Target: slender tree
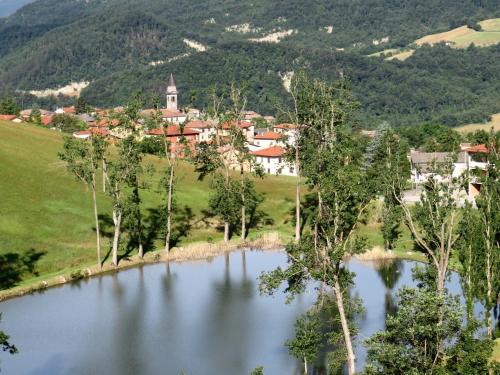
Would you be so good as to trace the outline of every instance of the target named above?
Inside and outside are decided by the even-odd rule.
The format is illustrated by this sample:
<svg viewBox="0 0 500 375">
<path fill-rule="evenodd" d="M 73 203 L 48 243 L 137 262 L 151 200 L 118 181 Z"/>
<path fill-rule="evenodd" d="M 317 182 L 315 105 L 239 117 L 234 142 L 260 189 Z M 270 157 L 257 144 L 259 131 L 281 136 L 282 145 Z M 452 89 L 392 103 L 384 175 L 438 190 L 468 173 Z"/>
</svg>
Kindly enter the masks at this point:
<svg viewBox="0 0 500 375">
<path fill-rule="evenodd" d="M 475 177 L 481 184 L 481 189 L 480 194 L 476 199 L 481 225 L 482 246 L 476 248 L 479 253 L 483 267 L 483 272 L 480 273 L 483 283 L 479 283 L 480 287 L 480 292 L 487 311 L 490 312 L 500 298 L 500 133 L 495 134 L 491 133 L 489 137 L 487 145 L 488 149 L 488 167 L 485 173 Z M 491 313 L 487 313 L 485 321 L 488 337 L 493 339 L 493 333 L 491 317 Z"/>
<path fill-rule="evenodd" d="M 63 152 L 59 153 L 59 158 L 66 163 L 68 170 L 79 180 L 86 184 L 92 193 L 93 207 L 96 230 L 96 241 L 98 266 L 102 268 L 101 251 L 101 240 L 98 213 L 96 190 L 96 175 L 98 168 L 99 161 L 103 160 L 107 144 L 101 137 L 93 135 L 86 141 L 84 141 L 69 137 L 64 138 Z"/>
<path fill-rule="evenodd" d="M 307 280 L 312 279 L 319 281 L 333 290 L 339 317 L 346 357 L 348 373 L 355 374 L 355 359 L 352 337 L 352 325 L 349 321 L 351 308 L 348 302 L 348 289 L 354 277 L 345 267 L 345 260 L 349 255 L 362 251 L 363 245 L 355 235 L 356 227 L 371 198 L 365 182 L 366 175 L 362 165 L 362 144 L 353 132 L 349 124 L 350 114 L 356 107 L 344 82 L 332 86 L 316 80 L 301 80 L 297 103 L 300 123 L 306 126 L 303 155 L 303 174 L 317 195 L 318 208 L 311 236 L 303 236 L 298 244 L 287 245 L 287 252 L 290 262 L 289 266 L 285 271 L 280 268 L 261 276 L 261 291 L 271 293 L 285 280 L 288 284 L 288 291 L 293 294 L 302 291 Z"/>
<path fill-rule="evenodd" d="M 299 360 L 303 361 L 304 367 L 304 374 L 308 375 L 308 364 L 317 357 L 323 338 L 320 330 L 321 324 L 319 316 L 315 312 L 311 311 L 299 317 L 295 324 L 295 338 L 287 341 L 285 344 L 288 348 L 290 353 Z"/>
<path fill-rule="evenodd" d="M 224 204 L 214 211 L 223 219 L 224 227 L 224 241 L 229 242 L 231 228 L 238 216 L 241 218 L 242 236 L 246 234 L 246 210 L 245 185 L 248 185 L 242 172 L 241 174 L 239 191 L 234 189 L 235 184 L 230 172 L 234 167 L 239 166 L 241 171 L 251 161 L 246 146 L 246 140 L 241 128 L 241 116 L 246 104 L 246 100 L 239 89 L 232 84 L 228 100 L 229 104 L 225 104 L 226 100 L 224 94 L 220 95 L 214 90 L 212 94 L 212 104 L 208 111 L 208 118 L 215 131 L 210 142 L 198 144 L 194 158 L 195 170 L 199 175 L 200 180 L 209 175 L 215 177 L 212 186 L 215 190 L 211 201 L 218 201 L 223 197 L 229 200 Z M 242 214 L 235 217 L 233 210 L 236 203 Z M 233 197 L 233 193 L 238 193 L 239 199 Z"/>
</svg>

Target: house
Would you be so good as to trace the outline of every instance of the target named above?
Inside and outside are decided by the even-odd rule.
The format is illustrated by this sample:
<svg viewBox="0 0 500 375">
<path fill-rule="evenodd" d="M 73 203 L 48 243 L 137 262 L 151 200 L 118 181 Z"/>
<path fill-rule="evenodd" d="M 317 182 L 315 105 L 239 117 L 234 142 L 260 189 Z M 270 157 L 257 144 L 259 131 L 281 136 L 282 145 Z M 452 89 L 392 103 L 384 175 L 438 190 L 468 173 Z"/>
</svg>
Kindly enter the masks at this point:
<svg viewBox="0 0 500 375">
<path fill-rule="evenodd" d="M 41 124 L 45 126 L 50 126 L 52 124 L 53 120 L 53 116 L 51 115 L 42 115 L 41 118 Z"/>
<path fill-rule="evenodd" d="M 18 117 L 15 115 L 0 114 L 0 120 L 5 121 L 12 121 Z"/>
<path fill-rule="evenodd" d="M 268 131 L 254 136 L 254 140 L 253 145 L 254 145 L 259 148 L 268 148 L 282 143 L 280 140 L 284 139 L 284 135 L 276 132 L 270 132 Z"/>
<path fill-rule="evenodd" d="M 76 110 L 74 106 L 69 106 L 71 107 L 67 107 L 57 108 L 55 112 L 57 114 L 65 114 L 72 115 L 76 114 Z"/>
<path fill-rule="evenodd" d="M 196 144 L 198 141 L 199 134 L 200 134 L 198 130 L 188 128 L 184 128 L 182 134 L 179 126 L 175 125 L 169 125 L 166 127 L 153 129 L 147 132 L 145 136 L 165 136 L 170 143 L 171 151 L 181 157 L 183 157 L 185 153 L 185 145 L 181 143 L 181 136 L 186 140 L 187 146 L 191 152 L 194 152 Z"/>
<path fill-rule="evenodd" d="M 250 152 L 255 158 L 257 163 L 261 165 L 265 172 L 269 174 L 280 174 L 290 176 L 296 176 L 296 173 L 294 167 L 285 162 L 284 158 L 285 150 L 282 146 L 273 146 L 271 147 L 262 149 Z"/>
<path fill-rule="evenodd" d="M 413 150 L 411 150 L 409 158 L 411 167 L 411 182 L 418 184 L 427 181 L 429 177 L 433 176 L 431 169 L 433 163 L 440 164 L 444 163 L 454 157 L 453 153 L 447 152 L 424 152 Z M 456 155 L 456 159 L 453 164 L 454 164 L 452 175 L 452 177 L 459 177 L 466 169 L 466 153 L 462 151 Z M 442 178 L 437 175 L 438 180 Z"/>
<path fill-rule="evenodd" d="M 254 139 L 254 132 L 255 128 L 253 123 L 249 121 L 230 121 L 232 122 L 227 122 L 223 124 L 222 129 L 222 136 L 227 136 L 229 135 L 229 131 L 231 127 L 235 126 L 239 127 L 242 131 L 245 137 L 248 142 L 253 143 Z"/>
<path fill-rule="evenodd" d="M 191 129 L 195 130 L 199 132 L 198 141 L 199 142 L 208 142 L 211 138 L 212 134 L 216 133 L 214 128 L 213 128 L 209 122 L 201 120 L 191 120 L 184 125 L 185 129 Z"/>
<path fill-rule="evenodd" d="M 297 135 L 297 127 L 295 124 L 283 123 L 282 124 L 278 124 L 273 127 L 274 132 L 282 134 L 286 136 L 286 143 L 292 145 L 294 145 L 296 141 Z"/>
<path fill-rule="evenodd" d="M 478 195 L 481 188 L 481 184 L 477 178 L 477 174 L 488 168 L 487 156 L 488 150 L 484 144 L 474 146 L 466 145 L 461 145 L 461 151 L 457 154 L 446 152 L 423 152 L 411 150 L 409 158 L 411 165 L 411 181 L 416 184 L 425 182 L 429 177 L 433 175 L 430 170 L 433 163 L 443 163 L 449 160 L 453 160 L 453 166 L 452 177 L 455 178 L 459 177 L 465 173 L 469 173 L 470 178 L 467 190 L 469 197 L 474 197 Z M 435 176 L 438 180 L 442 180 L 443 176 Z"/>
<path fill-rule="evenodd" d="M 244 113 L 243 111 L 243 116 L 244 120 L 249 121 L 253 120 L 254 119 L 261 118 L 262 116 L 256 112 L 254 111 L 245 111 Z"/>
</svg>

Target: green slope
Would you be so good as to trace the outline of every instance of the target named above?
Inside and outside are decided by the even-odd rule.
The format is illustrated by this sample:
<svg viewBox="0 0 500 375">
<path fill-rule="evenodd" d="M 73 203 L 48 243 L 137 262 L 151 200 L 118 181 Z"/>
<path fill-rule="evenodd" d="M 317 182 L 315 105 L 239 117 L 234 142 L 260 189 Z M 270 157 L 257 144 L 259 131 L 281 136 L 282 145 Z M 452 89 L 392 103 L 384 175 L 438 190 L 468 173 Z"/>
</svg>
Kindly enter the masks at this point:
<svg viewBox="0 0 500 375">
<path fill-rule="evenodd" d="M 0 256 L 10 254 L 24 254 L 32 249 L 42 254 L 36 268 L 42 275 L 63 269 L 95 263 L 95 242 L 91 196 L 84 186 L 73 179 L 58 160 L 57 154 L 62 148 L 61 133 L 25 124 L 20 125 L 0 121 L 0 219 Z M 182 165 L 178 173 L 179 183 L 177 187 L 176 199 L 179 207 L 189 206 L 195 214 L 190 223 L 193 227 L 187 238 L 181 240 L 181 245 L 191 242 L 222 239 L 222 234 L 211 224 L 204 224 L 202 211 L 208 207 L 209 181 L 199 182 L 190 165 Z M 291 235 L 292 231 L 289 212 L 293 206 L 294 178 L 271 176 L 258 183 L 258 190 L 266 195 L 266 199 L 262 207 L 273 223 L 251 231 L 251 237 L 266 231 L 277 231 L 285 235 Z M 158 209 L 162 202 L 162 197 L 157 192 L 160 175 L 156 174 L 150 179 L 151 191 L 142 191 L 146 223 L 150 220 L 150 209 Z M 98 197 L 101 214 L 110 215 L 110 199 L 101 193 Z M 151 157 L 144 162 L 156 166 L 157 170 L 164 166 L 163 162 Z M 162 239 L 154 235 L 152 248 L 162 246 Z M 104 243 L 107 250 L 109 243 L 108 238 Z"/>
</svg>

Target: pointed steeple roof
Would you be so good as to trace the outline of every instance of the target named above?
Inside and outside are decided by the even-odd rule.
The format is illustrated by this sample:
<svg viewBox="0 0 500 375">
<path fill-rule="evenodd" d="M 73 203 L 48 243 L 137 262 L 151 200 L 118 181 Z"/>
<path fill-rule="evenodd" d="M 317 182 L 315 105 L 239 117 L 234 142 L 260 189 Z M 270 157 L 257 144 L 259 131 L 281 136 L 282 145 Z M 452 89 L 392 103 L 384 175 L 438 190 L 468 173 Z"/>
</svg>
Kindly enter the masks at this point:
<svg viewBox="0 0 500 375">
<path fill-rule="evenodd" d="M 174 78 L 172 73 L 171 73 L 168 85 L 170 87 L 175 87 L 176 85 Z"/>
</svg>

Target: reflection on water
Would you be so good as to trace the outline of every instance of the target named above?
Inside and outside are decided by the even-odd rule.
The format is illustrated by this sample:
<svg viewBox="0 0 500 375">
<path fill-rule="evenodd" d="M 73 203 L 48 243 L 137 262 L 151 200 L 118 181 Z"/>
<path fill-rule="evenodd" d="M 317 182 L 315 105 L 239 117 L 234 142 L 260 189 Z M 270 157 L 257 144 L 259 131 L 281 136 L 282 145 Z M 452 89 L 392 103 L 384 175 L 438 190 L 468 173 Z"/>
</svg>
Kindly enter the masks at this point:
<svg viewBox="0 0 500 375">
<path fill-rule="evenodd" d="M 2 356 L 1 367 L 5 374 L 179 374 L 182 370 L 187 375 L 245 375 L 258 365 L 264 365 L 266 375 L 299 375 L 303 366 L 288 355 L 283 343 L 294 335 L 294 320 L 314 303 L 316 292 L 312 287 L 290 304 L 285 304 L 285 298 L 280 292 L 273 297 L 259 296 L 257 279 L 261 271 L 267 271 L 286 264 L 286 257 L 283 253 L 242 251 L 207 261 L 151 265 L 83 281 L 77 284 L 64 286 L 45 292 L 0 303 L 0 309 L 3 313 L 2 329 L 7 330 L 22 352 L 15 356 Z M 352 294 L 362 299 L 366 311 L 359 318 L 360 333 L 356 345 L 358 368 L 362 368 L 367 353 L 360 342 L 375 332 L 385 328 L 386 313 L 394 313 L 394 292 L 403 285 L 413 285 L 411 277 L 412 262 L 385 262 L 381 263 L 352 261 L 349 268 L 357 274 Z M 457 276 L 452 275 L 450 285 L 451 292 L 460 292 Z M 326 374 L 324 355 L 313 374 Z"/>
</svg>

